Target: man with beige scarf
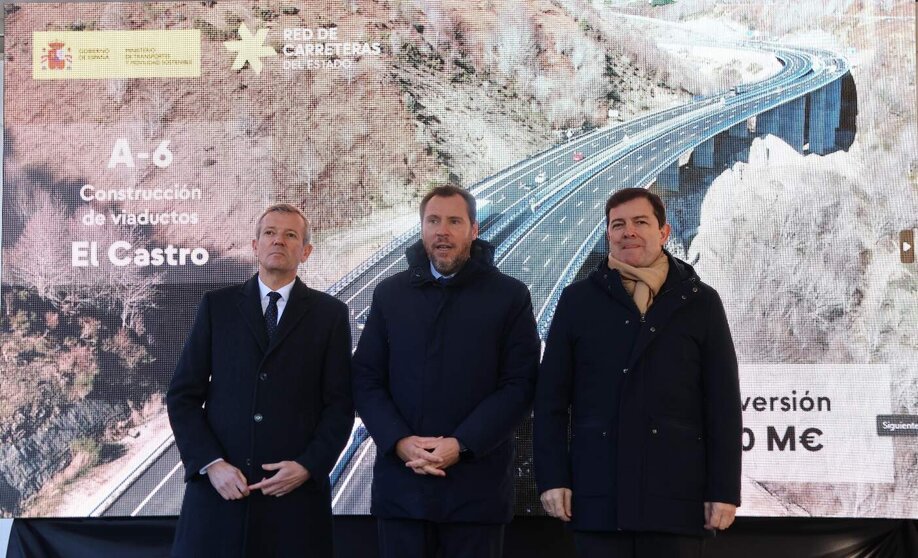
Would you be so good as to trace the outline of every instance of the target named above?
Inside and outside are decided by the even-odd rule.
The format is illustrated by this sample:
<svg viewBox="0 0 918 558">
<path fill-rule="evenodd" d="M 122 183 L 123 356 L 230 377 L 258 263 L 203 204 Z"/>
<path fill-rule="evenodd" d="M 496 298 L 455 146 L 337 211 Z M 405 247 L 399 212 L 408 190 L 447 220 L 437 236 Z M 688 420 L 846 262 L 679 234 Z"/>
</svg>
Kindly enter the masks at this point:
<svg viewBox="0 0 918 558">
<path fill-rule="evenodd" d="M 588 278 L 568 286 L 562 293 L 550 328 L 537 387 L 533 443 L 537 485 L 545 511 L 573 527 L 578 557 L 701 557 L 705 535 L 730 527 L 740 502 L 741 440 L 742 425 L 736 356 L 722 304 L 715 289 L 701 282 L 693 268 L 662 249 L 670 233 L 661 198 L 642 188 L 629 188 L 615 193 L 606 204 L 608 256 Z"/>
</svg>

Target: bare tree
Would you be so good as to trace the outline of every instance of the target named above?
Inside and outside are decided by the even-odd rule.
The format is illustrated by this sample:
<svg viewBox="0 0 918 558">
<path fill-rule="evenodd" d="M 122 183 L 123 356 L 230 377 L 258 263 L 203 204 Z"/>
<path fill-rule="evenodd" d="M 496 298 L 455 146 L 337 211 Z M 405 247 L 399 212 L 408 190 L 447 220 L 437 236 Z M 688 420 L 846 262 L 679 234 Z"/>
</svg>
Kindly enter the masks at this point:
<svg viewBox="0 0 918 558">
<path fill-rule="evenodd" d="M 163 273 L 144 274 L 139 272 L 136 268 L 132 268 L 117 284 L 113 285 L 113 293 L 116 302 L 120 309 L 120 315 L 122 327 L 132 330 L 139 334 L 143 334 L 145 329 L 142 318 L 144 311 L 155 307 L 154 297 L 157 291 L 157 286 L 161 284 L 164 277 Z M 112 274 L 112 279 L 116 279 L 118 274 Z"/>
<path fill-rule="evenodd" d="M 70 234 L 68 214 L 62 203 L 54 199 L 45 191 L 39 190 L 34 192 L 31 198 L 21 200 L 21 213 L 27 217 L 24 227 L 16 243 L 7 255 L 7 265 L 12 281 L 34 288 L 37 294 L 63 310 L 70 311 L 85 302 L 82 294 L 73 285 L 74 275 L 68 241 Z"/>
<path fill-rule="evenodd" d="M 297 182 L 301 184 L 305 183 L 307 188 L 306 193 L 311 195 L 314 182 L 325 168 L 326 163 L 312 142 L 309 142 L 304 145 L 302 150 L 297 159 Z"/>
<path fill-rule="evenodd" d="M 8 269 L 14 282 L 33 288 L 36 294 L 66 314 L 73 314 L 88 306 L 119 313 L 122 325 L 139 333 L 143 331 L 142 312 L 153 306 L 155 287 L 162 282 L 163 274 L 149 273 L 143 268 L 131 265 L 121 267 L 112 265 L 105 257 L 105 251 L 113 242 L 124 241 L 133 246 L 143 246 L 144 240 L 138 231 L 113 226 L 87 227 L 70 217 L 63 205 L 46 192 L 40 190 L 35 192 L 22 210 L 28 217 L 22 233 L 7 256 Z M 86 242 L 87 255 L 93 245 L 98 265 L 74 266 L 72 252 L 76 241 Z"/>
<path fill-rule="evenodd" d="M 148 139 L 155 139 L 162 133 L 163 127 L 171 110 L 173 103 L 160 88 L 156 87 L 148 94 L 148 104 L 144 119 L 144 130 L 145 134 Z"/>
<path fill-rule="evenodd" d="M 520 5 L 504 7 L 499 16 L 496 35 L 493 39 L 489 52 L 491 61 L 503 75 L 510 79 L 516 79 L 525 86 L 535 77 L 537 66 L 537 45 L 535 29 L 530 17 Z"/>
<path fill-rule="evenodd" d="M 128 5 L 121 2 L 111 2 L 106 4 L 100 19 L 100 27 L 105 30 L 123 30 L 128 27 L 129 17 L 127 13 Z"/>
<path fill-rule="evenodd" d="M 110 96 L 117 105 L 122 105 L 126 96 L 127 92 L 129 88 L 127 79 L 108 79 L 106 85 Z"/>
<path fill-rule="evenodd" d="M 424 32 L 425 38 L 430 45 L 435 49 L 439 49 L 441 41 L 448 40 L 455 32 L 455 23 L 448 13 L 444 12 L 441 3 L 425 0 L 419 1 L 419 7 L 426 17 L 428 24 L 425 28 Z"/>
</svg>

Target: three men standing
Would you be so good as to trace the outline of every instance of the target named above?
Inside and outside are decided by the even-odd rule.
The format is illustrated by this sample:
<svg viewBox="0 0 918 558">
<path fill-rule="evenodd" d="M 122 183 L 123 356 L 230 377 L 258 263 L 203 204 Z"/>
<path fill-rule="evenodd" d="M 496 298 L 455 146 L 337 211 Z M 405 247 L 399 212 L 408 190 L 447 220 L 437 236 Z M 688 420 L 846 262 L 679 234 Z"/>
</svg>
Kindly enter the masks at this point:
<svg viewBox="0 0 918 558">
<path fill-rule="evenodd" d="M 258 221 L 252 246 L 259 272 L 246 283 L 205 293 L 167 394 L 169 418 L 185 469 L 186 488 L 172 553 L 176 557 L 332 557 L 332 540 L 329 474 L 348 438 L 353 421 L 350 378 L 351 340 L 347 306 L 330 296 L 309 288 L 297 278 L 297 268 L 311 253 L 309 222 L 294 206 L 279 204 L 267 208 Z"/>
<path fill-rule="evenodd" d="M 533 440 L 536 478 L 544 508 L 549 514 L 573 525 L 578 557 L 700 557 L 705 530 L 729 528 L 740 500 L 741 440 L 741 413 L 736 356 L 720 298 L 714 290 L 700 281 L 691 266 L 662 250 L 670 231 L 661 199 L 642 188 L 620 190 L 606 202 L 608 257 L 585 279 L 568 286 L 561 295 L 548 336 L 537 389 Z"/>
<path fill-rule="evenodd" d="M 500 557 L 504 525 L 512 519 L 514 430 L 531 409 L 540 348 L 528 289 L 519 281 L 501 273 L 493 263 L 493 246 L 477 238 L 475 199 L 466 190 L 446 185 L 433 190 L 421 201 L 421 240 L 406 251 L 409 268 L 381 282 L 374 293 L 372 305 L 353 360 L 354 402 L 377 447 L 372 490 L 372 512 L 378 519 L 381 558 L 464 557 Z"/>
<path fill-rule="evenodd" d="M 670 231 L 661 199 L 643 189 L 625 189 L 609 198 L 606 208 L 609 255 L 587 279 L 566 287 L 557 305 L 536 387 L 540 345 L 528 288 L 495 268 L 492 245 L 478 239 L 475 198 L 466 190 L 446 185 L 432 190 L 421 202 L 421 240 L 406 251 L 409 268 L 379 283 L 353 361 L 353 402 L 376 444 L 371 511 L 377 518 L 381 558 L 500 557 L 504 525 L 512 519 L 514 431 L 528 413 L 535 393 L 534 454 L 537 483 L 546 512 L 574 526 L 578 557 L 700 557 L 705 530 L 725 529 L 732 523 L 740 496 L 741 418 L 736 357 L 720 298 L 687 264 L 662 250 Z M 347 440 L 353 418 L 350 377 L 350 328 L 345 305 L 304 286 L 295 271 L 310 255 L 308 222 L 296 208 L 283 204 L 269 207 L 259 219 L 253 246 L 260 272 L 245 284 L 206 293 L 167 395 L 170 420 L 185 467 L 187 484 L 173 556 L 331 556 L 330 471 Z"/>
</svg>

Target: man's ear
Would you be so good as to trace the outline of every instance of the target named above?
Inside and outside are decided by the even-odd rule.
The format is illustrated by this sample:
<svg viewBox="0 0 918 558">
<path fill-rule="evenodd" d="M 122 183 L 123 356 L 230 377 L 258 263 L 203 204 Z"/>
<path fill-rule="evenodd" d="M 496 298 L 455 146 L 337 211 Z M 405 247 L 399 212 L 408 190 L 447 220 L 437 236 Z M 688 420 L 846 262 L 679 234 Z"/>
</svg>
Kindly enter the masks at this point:
<svg viewBox="0 0 918 558">
<path fill-rule="evenodd" d="M 308 258 L 313 250 L 313 244 L 309 243 L 304 246 L 303 251 L 301 255 L 300 263 L 305 263 Z"/>
</svg>

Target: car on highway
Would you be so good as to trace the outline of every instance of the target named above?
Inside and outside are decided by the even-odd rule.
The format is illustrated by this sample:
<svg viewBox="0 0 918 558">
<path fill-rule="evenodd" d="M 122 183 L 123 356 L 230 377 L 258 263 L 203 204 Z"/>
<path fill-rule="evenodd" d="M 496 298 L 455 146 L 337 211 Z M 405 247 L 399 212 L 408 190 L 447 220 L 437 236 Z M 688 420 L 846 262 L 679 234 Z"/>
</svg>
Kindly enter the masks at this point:
<svg viewBox="0 0 918 558">
<path fill-rule="evenodd" d="M 574 162 L 578 162 L 583 160 L 584 159 L 584 155 L 582 151 L 574 151 L 572 155 L 572 158 Z"/>
<path fill-rule="evenodd" d="M 536 176 L 534 180 L 536 184 L 541 184 L 545 182 L 547 178 L 547 174 L 546 174 L 545 170 L 541 170 Z"/>
</svg>

